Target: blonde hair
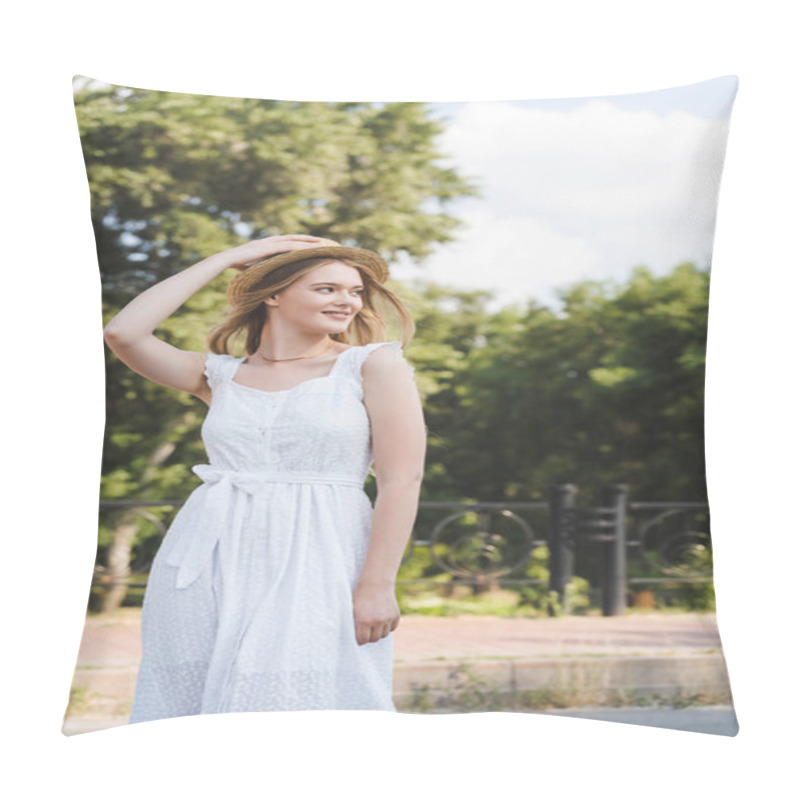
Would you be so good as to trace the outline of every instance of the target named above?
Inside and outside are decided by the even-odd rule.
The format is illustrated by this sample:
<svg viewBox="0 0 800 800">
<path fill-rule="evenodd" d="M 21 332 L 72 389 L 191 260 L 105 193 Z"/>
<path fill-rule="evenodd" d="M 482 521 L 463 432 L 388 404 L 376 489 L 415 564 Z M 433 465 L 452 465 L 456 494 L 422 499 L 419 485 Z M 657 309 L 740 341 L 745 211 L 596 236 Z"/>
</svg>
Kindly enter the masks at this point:
<svg viewBox="0 0 800 800">
<path fill-rule="evenodd" d="M 264 300 L 294 284 L 301 277 L 324 265 L 339 262 L 358 270 L 364 287 L 361 297 L 363 305 L 346 331 L 330 335 L 331 339 L 344 343 L 361 345 L 377 341 L 384 341 L 387 334 L 384 319 L 384 311 L 393 309 L 399 317 L 402 347 L 406 346 L 412 337 L 416 327 L 412 317 L 399 297 L 391 290 L 376 280 L 371 272 L 346 258 L 317 257 L 291 263 L 270 271 L 250 290 L 232 299 L 231 308 L 226 318 L 211 330 L 208 337 L 208 345 L 211 352 L 219 354 L 230 354 L 231 342 L 243 334 L 245 354 L 251 355 L 258 349 L 268 312 Z"/>
</svg>

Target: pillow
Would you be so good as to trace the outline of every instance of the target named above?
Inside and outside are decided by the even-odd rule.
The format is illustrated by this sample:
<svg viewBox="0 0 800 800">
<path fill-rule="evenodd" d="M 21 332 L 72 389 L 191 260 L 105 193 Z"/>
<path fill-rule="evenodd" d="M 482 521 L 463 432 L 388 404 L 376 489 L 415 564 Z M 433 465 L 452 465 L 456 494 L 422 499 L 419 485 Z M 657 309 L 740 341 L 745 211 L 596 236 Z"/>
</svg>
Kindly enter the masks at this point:
<svg viewBox="0 0 800 800">
<path fill-rule="evenodd" d="M 296 102 L 150 91 L 75 78 L 75 104 L 91 196 L 107 337 L 107 395 L 97 563 L 63 732 L 68 735 L 138 722 L 200 714 L 278 710 L 377 710 L 421 713 L 500 711 L 555 714 L 729 735 L 738 729 L 716 616 L 704 450 L 703 396 L 710 270 L 717 199 L 737 78 L 728 76 L 693 85 L 634 95 L 537 101 L 444 103 Z M 297 234 L 305 246 L 345 247 L 306 275 L 307 300 L 288 284 L 294 256 L 273 270 L 276 294 L 261 316 L 305 333 L 298 339 L 207 337 L 227 313 L 231 276 L 267 255 L 300 246 L 280 237 Z M 421 430 L 428 442 L 418 501 L 414 482 L 379 492 L 382 464 L 411 463 Z M 391 602 L 403 620 L 363 632 L 355 611 Z M 357 580 L 380 560 L 396 585 L 368 591 Z M 310 278 L 326 268 L 364 281 L 350 292 L 327 276 L 312 296 Z M 270 360 L 300 351 L 309 364 L 278 368 Z M 390 266 L 385 283 L 369 271 L 383 261 L 363 252 L 379 253 Z M 159 340 L 176 349 L 144 343 L 149 322 Z M 332 308 L 347 307 L 351 318 L 330 317 Z"/>
</svg>

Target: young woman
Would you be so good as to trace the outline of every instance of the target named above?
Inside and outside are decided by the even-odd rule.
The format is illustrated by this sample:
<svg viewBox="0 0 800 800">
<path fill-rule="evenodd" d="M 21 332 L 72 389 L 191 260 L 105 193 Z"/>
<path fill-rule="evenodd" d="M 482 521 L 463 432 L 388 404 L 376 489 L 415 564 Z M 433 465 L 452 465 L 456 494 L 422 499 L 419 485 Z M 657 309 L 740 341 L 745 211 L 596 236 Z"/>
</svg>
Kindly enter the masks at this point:
<svg viewBox="0 0 800 800">
<path fill-rule="evenodd" d="M 210 464 L 193 467 L 202 482 L 177 514 L 153 563 L 142 613 L 142 657 L 130 723 L 195 714 L 276 710 L 395 710 L 392 700 L 392 635 L 400 620 L 393 585 L 416 514 L 425 455 L 425 423 L 411 368 L 402 355 L 400 342 L 382 342 L 385 329 L 376 300 L 394 307 L 401 317 L 404 345 L 413 330 L 413 321 L 399 299 L 383 285 L 389 269 L 379 254 L 310 236 L 273 236 L 216 254 L 144 291 L 107 324 L 104 334 L 107 344 L 127 366 L 150 380 L 194 395 L 210 406 L 201 431 Z M 228 269 L 238 271 L 227 288 L 233 311 L 209 336 L 209 354 L 179 350 L 152 335 L 155 328 L 209 281 Z M 378 493 L 374 510 L 362 486 L 374 460 Z M 229 355 L 229 342 L 243 333 L 245 357 Z"/>
</svg>

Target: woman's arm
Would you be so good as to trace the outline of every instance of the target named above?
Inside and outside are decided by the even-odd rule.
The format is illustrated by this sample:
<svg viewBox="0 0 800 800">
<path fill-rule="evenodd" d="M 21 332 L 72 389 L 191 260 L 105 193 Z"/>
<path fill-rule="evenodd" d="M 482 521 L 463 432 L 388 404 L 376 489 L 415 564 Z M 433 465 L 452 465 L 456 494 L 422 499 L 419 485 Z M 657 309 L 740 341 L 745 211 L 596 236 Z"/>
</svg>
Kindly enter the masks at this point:
<svg viewBox="0 0 800 800">
<path fill-rule="evenodd" d="M 363 371 L 364 402 L 369 414 L 378 491 L 376 499 L 367 554 L 354 594 L 354 610 L 356 625 L 356 637 L 359 644 L 378 641 L 398 626 L 400 617 L 394 591 L 396 578 L 416 516 L 425 460 L 426 431 L 422 407 L 416 385 L 405 361 L 398 352 L 387 348 L 377 348 L 364 360 Z"/>
<path fill-rule="evenodd" d="M 209 390 L 204 374 L 205 354 L 181 350 L 155 337 L 153 333 L 156 327 L 170 316 L 194 294 L 228 268 L 243 269 L 251 262 L 277 252 L 315 246 L 321 241 L 317 237 L 303 236 L 275 236 L 256 240 L 211 256 L 149 288 L 130 302 L 104 327 L 104 339 L 116 356 L 134 371 L 155 382 L 173 388 L 189 392 L 208 402 Z"/>
</svg>

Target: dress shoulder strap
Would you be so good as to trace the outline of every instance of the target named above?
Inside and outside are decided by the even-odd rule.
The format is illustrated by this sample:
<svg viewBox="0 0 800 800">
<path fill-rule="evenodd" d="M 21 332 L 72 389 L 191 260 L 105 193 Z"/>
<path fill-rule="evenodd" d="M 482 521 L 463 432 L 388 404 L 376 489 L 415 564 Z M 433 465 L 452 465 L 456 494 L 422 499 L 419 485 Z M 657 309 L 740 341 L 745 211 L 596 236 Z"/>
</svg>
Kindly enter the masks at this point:
<svg viewBox="0 0 800 800">
<path fill-rule="evenodd" d="M 243 359 L 227 354 L 206 353 L 206 357 L 204 373 L 207 379 L 212 392 L 216 391 L 222 382 L 232 377 L 240 363 Z"/>
<path fill-rule="evenodd" d="M 398 351 L 402 355 L 402 344 L 398 341 L 392 341 L 388 342 L 374 342 L 359 346 L 355 346 L 342 355 L 349 358 L 346 364 L 341 366 L 346 367 L 349 376 L 360 385 L 362 384 L 363 376 L 361 369 L 364 362 L 371 353 L 377 349 L 383 347 L 389 347 Z M 406 365 L 413 378 L 414 368 L 406 361 Z"/>
</svg>

